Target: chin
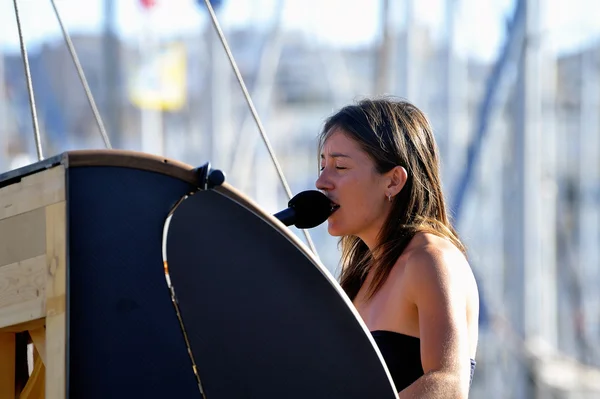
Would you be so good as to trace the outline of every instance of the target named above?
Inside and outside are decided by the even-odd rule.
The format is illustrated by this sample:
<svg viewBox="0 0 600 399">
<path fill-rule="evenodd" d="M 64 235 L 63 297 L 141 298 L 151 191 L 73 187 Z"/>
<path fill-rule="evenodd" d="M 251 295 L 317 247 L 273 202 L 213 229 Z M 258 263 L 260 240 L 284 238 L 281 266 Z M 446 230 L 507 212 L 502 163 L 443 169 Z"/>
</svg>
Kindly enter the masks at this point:
<svg viewBox="0 0 600 399">
<path fill-rule="evenodd" d="M 339 224 L 332 221 L 328 221 L 328 234 L 334 237 L 338 237 L 342 236 L 347 235 L 347 232 L 343 230 Z"/>
<path fill-rule="evenodd" d="M 344 235 L 345 234 L 341 233 L 334 228 L 333 229 L 331 225 L 328 226 L 328 231 L 329 235 L 335 237 L 339 237 Z"/>
</svg>

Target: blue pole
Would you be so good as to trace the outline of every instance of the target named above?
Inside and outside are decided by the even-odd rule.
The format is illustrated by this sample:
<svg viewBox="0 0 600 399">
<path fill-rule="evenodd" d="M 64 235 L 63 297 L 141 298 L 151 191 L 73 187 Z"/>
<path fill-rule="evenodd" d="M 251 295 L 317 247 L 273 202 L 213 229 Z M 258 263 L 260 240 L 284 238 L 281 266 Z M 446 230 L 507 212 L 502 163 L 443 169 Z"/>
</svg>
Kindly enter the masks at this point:
<svg viewBox="0 0 600 399">
<path fill-rule="evenodd" d="M 498 58 L 490 75 L 487 84 L 487 89 L 484 98 L 479 107 L 478 114 L 478 122 L 475 134 L 467 150 L 467 160 L 465 169 L 460 177 L 456 188 L 453 193 L 453 201 L 451 209 L 455 221 L 458 227 L 461 220 L 463 207 L 466 195 L 472 183 L 473 177 L 473 171 L 479 156 L 484 138 L 487 132 L 490 119 L 494 109 L 498 102 L 499 93 L 508 71 L 508 67 L 515 57 L 520 57 L 524 36 L 522 19 L 524 16 L 524 0 L 517 0 L 517 2 L 513 16 L 507 26 L 508 35 L 501 53 Z"/>
</svg>

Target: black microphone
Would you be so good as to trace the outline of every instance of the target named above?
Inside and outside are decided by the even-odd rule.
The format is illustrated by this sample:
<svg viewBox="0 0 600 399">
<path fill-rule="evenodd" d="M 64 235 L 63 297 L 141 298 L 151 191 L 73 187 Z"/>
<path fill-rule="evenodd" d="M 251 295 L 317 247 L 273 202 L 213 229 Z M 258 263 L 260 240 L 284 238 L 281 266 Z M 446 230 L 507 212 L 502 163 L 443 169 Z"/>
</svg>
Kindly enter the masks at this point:
<svg viewBox="0 0 600 399">
<path fill-rule="evenodd" d="M 334 207 L 330 199 L 325 195 L 319 191 L 313 190 L 308 190 L 299 193 L 288 202 L 288 208 L 281 211 L 273 215 L 275 217 L 287 226 L 294 225 L 298 228 L 303 229 L 316 227 L 326 221 L 333 211 Z"/>
</svg>

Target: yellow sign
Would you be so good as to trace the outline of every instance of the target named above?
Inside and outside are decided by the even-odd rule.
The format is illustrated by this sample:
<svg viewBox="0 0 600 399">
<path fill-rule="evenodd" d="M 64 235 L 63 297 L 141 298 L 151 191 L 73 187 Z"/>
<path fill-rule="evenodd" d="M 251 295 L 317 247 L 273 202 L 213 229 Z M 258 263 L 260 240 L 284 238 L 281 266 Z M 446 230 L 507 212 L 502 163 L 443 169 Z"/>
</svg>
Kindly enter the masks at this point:
<svg viewBox="0 0 600 399">
<path fill-rule="evenodd" d="M 185 45 L 177 43 L 169 45 L 151 56 L 137 68 L 136 73 L 130 78 L 129 93 L 130 101 L 139 108 L 147 109 L 177 111 L 185 105 L 187 96 L 187 61 Z"/>
</svg>

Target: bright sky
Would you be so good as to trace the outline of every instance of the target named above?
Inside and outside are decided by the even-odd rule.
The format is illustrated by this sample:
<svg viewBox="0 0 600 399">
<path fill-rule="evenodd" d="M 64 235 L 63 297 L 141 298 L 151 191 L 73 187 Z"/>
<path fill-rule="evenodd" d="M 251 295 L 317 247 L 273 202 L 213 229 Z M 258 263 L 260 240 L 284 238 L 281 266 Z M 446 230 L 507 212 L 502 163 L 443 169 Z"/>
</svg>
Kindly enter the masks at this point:
<svg viewBox="0 0 600 399">
<path fill-rule="evenodd" d="M 341 46 L 364 44 L 372 40 L 378 34 L 380 14 L 380 0 L 285 0 L 283 27 L 287 29 L 300 29 L 315 35 L 315 39 Z M 457 20 L 457 45 L 461 53 L 487 59 L 493 58 L 503 37 L 505 21 L 510 14 L 514 0 L 447 0 L 456 4 Z M 596 22 L 600 13 L 600 0 L 540 0 L 545 10 L 542 20 L 547 32 L 546 38 L 551 48 L 568 49 L 600 36 L 600 25 Z M 204 9 L 204 1 L 190 0 L 157 0 L 155 32 L 165 35 L 188 32 L 198 32 L 207 21 L 208 16 Z M 61 34 L 49 0 L 18 0 L 28 50 L 32 50 L 43 40 L 60 38 Z M 99 32 L 102 27 L 103 0 L 55 0 L 69 32 Z M 268 23 L 272 17 L 277 0 L 225 0 L 220 19 L 223 29 L 247 24 Z M 415 0 L 415 20 L 430 27 L 435 37 L 443 37 L 445 0 Z M 139 0 L 115 0 L 118 7 L 118 24 L 120 32 L 127 37 L 134 38 L 141 28 L 144 19 Z M 2 0 L 0 4 L 0 45 L 17 50 L 19 45 L 12 0 Z M 393 14 L 399 27 L 403 22 L 403 1 L 391 0 L 394 7 Z"/>
</svg>

